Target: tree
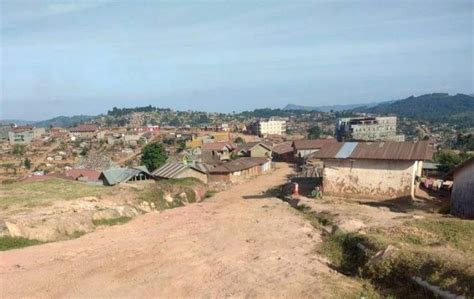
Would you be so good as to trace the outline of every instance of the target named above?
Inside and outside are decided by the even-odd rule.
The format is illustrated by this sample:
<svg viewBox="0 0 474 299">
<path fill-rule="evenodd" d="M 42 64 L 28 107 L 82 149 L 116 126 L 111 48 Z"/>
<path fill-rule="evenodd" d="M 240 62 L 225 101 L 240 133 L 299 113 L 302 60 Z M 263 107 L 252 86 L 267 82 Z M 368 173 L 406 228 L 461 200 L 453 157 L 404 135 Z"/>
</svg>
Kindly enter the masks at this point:
<svg viewBox="0 0 474 299">
<path fill-rule="evenodd" d="M 162 144 L 158 143 L 152 143 L 147 145 L 143 148 L 142 153 L 141 162 L 150 170 L 148 171 L 153 171 L 158 168 L 165 164 L 168 157 L 166 153 L 165 149 Z"/>
<path fill-rule="evenodd" d="M 25 164 L 26 169 L 30 169 L 32 165 L 31 166 L 31 162 L 30 159 L 26 158 L 24 161 L 24 166 Z"/>
<path fill-rule="evenodd" d="M 13 145 L 12 154 L 16 156 L 20 156 L 24 155 L 25 151 L 25 146 L 23 145 L 16 144 L 14 146 Z"/>
<path fill-rule="evenodd" d="M 309 129 L 308 130 L 308 139 L 317 139 L 321 137 L 322 132 L 318 125 L 315 125 L 315 126 Z"/>
<path fill-rule="evenodd" d="M 435 154 L 434 160 L 441 165 L 437 166 L 440 171 L 445 173 L 450 171 L 463 162 L 471 157 L 471 155 L 465 153 L 461 153 L 459 154 L 453 151 L 448 150 L 442 151 L 441 151 Z"/>
<path fill-rule="evenodd" d="M 243 138 L 239 136 L 235 138 L 234 143 L 239 144 L 243 144 L 245 142 Z"/>
</svg>

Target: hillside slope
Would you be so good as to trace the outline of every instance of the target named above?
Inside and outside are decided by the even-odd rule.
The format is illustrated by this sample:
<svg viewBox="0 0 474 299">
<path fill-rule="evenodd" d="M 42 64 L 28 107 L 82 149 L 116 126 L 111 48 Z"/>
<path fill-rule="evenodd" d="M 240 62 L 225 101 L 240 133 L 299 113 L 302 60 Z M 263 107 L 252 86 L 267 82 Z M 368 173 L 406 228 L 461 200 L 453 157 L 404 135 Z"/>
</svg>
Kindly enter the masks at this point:
<svg viewBox="0 0 474 299">
<path fill-rule="evenodd" d="M 446 122 L 452 123 L 457 122 L 465 123 L 470 126 L 474 126 L 474 97 L 462 94 L 451 95 L 443 93 L 436 93 L 432 94 L 428 94 L 416 97 L 412 96 L 405 99 L 399 100 L 391 103 L 381 104 L 374 107 L 368 107 L 360 109 L 355 109 L 355 111 L 377 114 L 393 114 L 401 117 L 414 118 L 422 120 Z"/>
</svg>

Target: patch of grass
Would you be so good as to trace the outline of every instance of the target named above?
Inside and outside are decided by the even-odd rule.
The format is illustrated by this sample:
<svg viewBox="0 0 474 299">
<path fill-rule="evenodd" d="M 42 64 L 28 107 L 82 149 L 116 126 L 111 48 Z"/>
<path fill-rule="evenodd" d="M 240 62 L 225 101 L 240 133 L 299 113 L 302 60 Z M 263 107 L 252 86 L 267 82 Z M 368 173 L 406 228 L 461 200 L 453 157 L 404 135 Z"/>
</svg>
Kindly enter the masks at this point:
<svg viewBox="0 0 474 299">
<path fill-rule="evenodd" d="M 213 197 L 217 192 L 218 191 L 211 190 L 207 190 L 205 194 L 204 198 L 207 198 L 205 199 Z"/>
<path fill-rule="evenodd" d="M 94 225 L 99 226 L 109 226 L 126 223 L 132 219 L 131 217 L 122 216 L 120 217 L 109 219 L 104 219 L 94 220 L 92 221 Z"/>
<path fill-rule="evenodd" d="M 338 271 L 351 275 L 354 275 L 359 273 L 361 267 L 363 267 L 367 261 L 367 258 L 362 250 L 357 247 L 357 243 L 367 243 L 363 236 L 353 233 L 345 233 L 339 230 L 332 234 L 325 237 L 320 252 L 327 256 Z"/>
<path fill-rule="evenodd" d="M 160 180 L 159 183 L 166 184 L 168 184 L 178 186 L 187 186 L 204 185 L 204 184 L 201 180 L 194 178 L 182 178 L 178 179 L 168 179 Z"/>
<path fill-rule="evenodd" d="M 474 254 L 474 221 L 460 219 L 452 217 L 454 218 L 434 218 L 415 220 L 406 224 L 406 225 L 418 228 L 434 234 L 440 238 L 442 243 L 446 243 L 454 247 L 459 250 L 473 254 Z"/>
<path fill-rule="evenodd" d="M 86 234 L 86 232 L 84 231 L 75 231 L 71 234 L 66 235 L 71 239 L 75 239 L 80 237 Z"/>
<path fill-rule="evenodd" d="M 420 277 L 428 282 L 454 294 L 462 295 L 468 298 L 474 297 L 474 268 L 467 265 L 467 261 L 474 260 L 473 248 L 474 244 L 474 221 L 468 221 L 454 218 L 438 217 L 431 217 L 422 219 L 407 219 L 404 225 L 370 229 L 362 233 L 347 233 L 339 230 L 323 236 L 323 241 L 318 251 L 328 257 L 335 269 L 347 275 L 368 281 L 377 288 L 383 297 L 405 298 L 410 297 L 425 298 L 433 297 L 432 293 L 414 283 L 411 278 L 415 276 Z M 333 215 L 326 213 L 315 213 L 309 206 L 301 205 L 294 207 L 308 219 L 315 228 L 320 228 L 334 223 Z M 395 246 L 395 253 L 375 262 L 371 262 L 371 258 L 379 251 L 385 249 L 389 245 Z M 373 296 L 370 292 L 366 293 L 361 292 L 360 296 Z M 360 249 L 361 244 L 366 250 Z"/>
<path fill-rule="evenodd" d="M 114 187 L 96 186 L 74 181 L 62 179 L 51 179 L 49 180 L 34 182 L 22 182 L 5 185 L 2 185 L 2 191 L 0 194 L 0 208 L 5 208 L 13 204 L 16 204 L 31 207 L 47 204 L 49 202 L 57 200 L 69 200 L 91 196 L 98 196 L 108 194 L 112 194 L 114 191 Z"/>
<path fill-rule="evenodd" d="M 1 236 L 3 237 L 0 237 L 0 251 L 4 251 L 12 249 L 20 248 L 41 244 L 44 242 L 37 240 L 32 240 L 20 237 Z"/>
<path fill-rule="evenodd" d="M 334 218 L 331 214 L 327 213 L 318 213 L 312 210 L 309 206 L 303 204 L 301 205 L 295 206 L 297 210 L 304 214 L 305 218 L 309 220 L 313 227 L 318 228 L 322 226 L 326 226 L 333 225 L 334 223 Z"/>
</svg>

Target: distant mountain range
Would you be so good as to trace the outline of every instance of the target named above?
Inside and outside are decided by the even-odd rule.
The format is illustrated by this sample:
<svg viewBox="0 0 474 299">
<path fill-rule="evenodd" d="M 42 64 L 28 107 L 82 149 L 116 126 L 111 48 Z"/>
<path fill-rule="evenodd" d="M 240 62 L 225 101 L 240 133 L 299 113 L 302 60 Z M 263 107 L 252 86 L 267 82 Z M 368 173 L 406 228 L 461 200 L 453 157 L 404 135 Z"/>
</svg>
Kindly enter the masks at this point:
<svg viewBox="0 0 474 299">
<path fill-rule="evenodd" d="M 291 113 L 291 110 L 328 112 L 332 110 L 333 112 L 341 111 L 358 112 L 375 114 L 380 115 L 395 115 L 401 117 L 412 118 L 420 120 L 445 122 L 461 124 L 470 127 L 474 127 L 474 96 L 462 94 L 451 95 L 444 93 L 433 93 L 416 97 L 412 96 L 405 99 L 373 103 L 342 105 L 314 106 L 315 107 L 289 104 L 282 109 L 258 109 L 248 113 L 254 114 L 262 111 L 271 116 L 278 112 L 280 114 Z M 30 124 L 39 127 L 47 127 L 52 126 L 65 127 L 69 127 L 95 119 L 99 116 L 79 115 L 76 116 L 61 116 L 46 120 L 40 121 L 8 120 L 0 120 L 0 123 L 15 123 L 18 125 Z"/>
<path fill-rule="evenodd" d="M 444 93 L 434 93 L 416 97 L 412 96 L 405 99 L 399 100 L 389 103 L 384 103 L 371 107 L 362 107 L 353 109 L 352 111 L 369 113 L 381 115 L 386 114 L 392 114 L 397 116 L 417 119 L 422 120 L 446 122 L 455 123 L 453 122 L 464 123 L 470 126 L 474 126 L 474 96 L 462 94 L 451 95 Z"/>
<path fill-rule="evenodd" d="M 379 103 L 381 102 L 377 103 L 373 102 L 375 103 L 352 104 L 335 105 L 317 106 L 306 106 L 293 104 L 289 104 L 284 107 L 283 110 L 299 110 L 310 111 L 329 112 L 334 111 L 332 112 L 341 111 L 352 110 L 356 108 L 363 107 L 371 107 L 381 104 Z M 383 102 L 386 103 L 392 102 L 394 101 L 390 101 L 388 102 Z"/>
<path fill-rule="evenodd" d="M 337 111 L 347 111 L 368 113 L 382 115 L 395 115 L 400 117 L 415 118 L 420 120 L 450 122 L 462 122 L 470 126 L 474 126 L 474 99 L 473 95 L 458 94 L 454 95 L 450 95 L 446 93 L 435 93 L 418 96 L 419 97 L 412 96 L 405 99 L 374 103 L 346 105 L 320 106 L 310 107 L 312 106 L 302 106 L 293 104 L 289 104 L 283 109 L 289 110 L 322 111 L 320 112 Z"/>
<path fill-rule="evenodd" d="M 13 123 L 19 125 L 33 125 L 37 127 L 44 127 L 46 128 L 51 126 L 56 127 L 69 127 L 74 126 L 79 123 L 89 121 L 96 118 L 98 116 L 79 115 L 75 116 L 59 116 L 51 119 L 40 121 L 36 121 L 14 120 L 0 120 L 0 123 Z"/>
</svg>

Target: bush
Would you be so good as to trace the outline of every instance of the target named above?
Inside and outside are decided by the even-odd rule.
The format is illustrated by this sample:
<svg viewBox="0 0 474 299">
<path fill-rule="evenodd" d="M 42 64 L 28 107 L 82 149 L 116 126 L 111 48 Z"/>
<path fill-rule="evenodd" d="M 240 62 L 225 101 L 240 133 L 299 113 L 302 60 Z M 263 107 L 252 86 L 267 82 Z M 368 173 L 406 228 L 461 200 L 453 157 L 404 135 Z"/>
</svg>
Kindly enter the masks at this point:
<svg viewBox="0 0 474 299">
<path fill-rule="evenodd" d="M 158 143 L 152 143 L 147 145 L 143 148 L 142 153 L 141 162 L 147 167 L 149 171 L 153 171 L 165 164 L 168 158 L 165 149 L 162 144 Z"/>
<path fill-rule="evenodd" d="M 0 238 L 0 251 L 2 251 L 29 246 L 41 244 L 42 242 L 38 240 L 32 240 L 20 237 L 16 237 L 4 236 Z"/>
</svg>

